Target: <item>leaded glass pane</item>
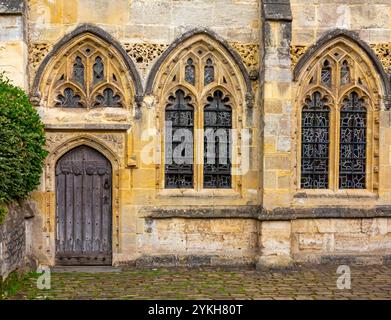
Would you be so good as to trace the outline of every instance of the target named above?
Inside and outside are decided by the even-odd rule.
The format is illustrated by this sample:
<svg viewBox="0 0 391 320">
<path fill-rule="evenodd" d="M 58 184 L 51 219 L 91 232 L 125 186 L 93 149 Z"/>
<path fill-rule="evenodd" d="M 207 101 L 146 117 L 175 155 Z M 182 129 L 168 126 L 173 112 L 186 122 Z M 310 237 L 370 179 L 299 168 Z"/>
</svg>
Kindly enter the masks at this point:
<svg viewBox="0 0 391 320">
<path fill-rule="evenodd" d="M 301 188 L 306 189 L 327 189 L 329 186 L 328 176 L 329 170 L 329 117 L 330 110 L 326 103 L 327 103 L 326 99 L 322 99 L 320 92 L 315 92 L 310 99 L 307 99 L 302 110 L 302 139 L 301 170 Z"/>
<path fill-rule="evenodd" d="M 77 82 L 83 86 L 84 86 L 84 65 L 82 60 L 80 57 L 76 57 L 75 62 L 73 66 L 73 79 Z"/>
<path fill-rule="evenodd" d="M 353 92 L 343 102 L 340 117 L 340 146 L 339 185 L 340 189 L 366 189 L 366 128 L 367 114 L 364 100 L 359 98 L 357 93 Z"/>
<path fill-rule="evenodd" d="M 229 105 L 229 97 L 223 97 L 223 93 L 219 90 L 214 93 L 213 97 L 208 97 L 208 103 L 204 109 L 204 128 L 205 132 L 204 143 L 204 188 L 231 188 L 231 139 L 232 117 L 232 111 Z"/>
<path fill-rule="evenodd" d="M 205 68 L 204 69 L 204 84 L 205 86 L 213 82 L 214 82 L 214 68 L 213 63 L 211 59 L 207 59 Z"/>
<path fill-rule="evenodd" d="M 83 106 L 81 102 L 80 103 L 81 98 L 79 94 L 75 94 L 74 90 L 70 88 L 66 88 L 63 94 L 59 94 L 57 97 L 56 102 L 56 107 L 71 108 L 82 108 Z"/>
<path fill-rule="evenodd" d="M 193 85 L 195 85 L 195 67 L 193 64 L 193 60 L 190 58 L 189 58 L 185 67 L 185 80 L 189 83 Z"/>
<path fill-rule="evenodd" d="M 93 66 L 93 80 L 94 84 L 99 82 L 103 80 L 104 76 L 104 67 L 102 59 L 103 58 L 97 57 Z"/>
<path fill-rule="evenodd" d="M 194 110 L 191 104 L 191 98 L 185 95 L 182 90 L 177 90 L 175 96 L 171 96 L 165 111 L 166 132 L 165 139 L 165 188 L 173 189 L 182 188 L 193 188 L 193 163 L 194 159 L 193 152 L 194 147 L 193 142 L 194 114 Z"/>
<path fill-rule="evenodd" d="M 328 60 L 325 60 L 321 71 L 321 83 L 326 86 L 331 87 L 332 83 L 332 70 L 330 64 Z"/>
<path fill-rule="evenodd" d="M 113 90 L 109 88 L 106 88 L 103 92 L 103 94 L 99 95 L 96 97 L 96 101 L 94 105 L 94 107 L 104 107 L 115 108 L 122 107 L 121 101 L 121 97 L 118 95 L 114 94 Z"/>
<path fill-rule="evenodd" d="M 350 70 L 348 62 L 345 60 L 344 60 L 341 66 L 341 85 L 344 85 L 350 83 Z"/>
</svg>

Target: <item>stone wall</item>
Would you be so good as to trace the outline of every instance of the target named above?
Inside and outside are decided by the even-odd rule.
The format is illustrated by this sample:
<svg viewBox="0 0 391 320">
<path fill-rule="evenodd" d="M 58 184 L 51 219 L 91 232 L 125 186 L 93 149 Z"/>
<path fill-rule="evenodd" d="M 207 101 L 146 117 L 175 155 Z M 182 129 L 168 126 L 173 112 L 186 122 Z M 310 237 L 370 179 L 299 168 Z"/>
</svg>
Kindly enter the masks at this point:
<svg viewBox="0 0 391 320">
<path fill-rule="evenodd" d="M 104 0 L 27 0 L 26 14 L 21 1 L 0 1 L 0 23 L 4 30 L 0 35 L 0 67 L 19 85 L 28 90 L 45 56 L 56 57 L 50 50 L 62 39 L 82 26 L 107 33 L 107 39 L 114 39 L 112 49 L 118 45 L 133 62 L 140 77 L 138 96 L 126 118 L 119 121 L 112 111 L 100 117 L 94 109 L 89 119 L 72 110 L 64 113 L 35 101 L 47 127 L 47 147 L 50 152 L 41 185 L 33 195 L 38 210 L 30 233 L 34 244 L 31 249 L 41 262 L 53 265 L 55 252 L 56 209 L 54 168 L 59 157 L 72 148 L 84 143 L 102 152 L 113 163 L 113 261 L 117 264 L 137 261 L 141 264 L 180 264 L 184 262 L 213 264 L 224 263 L 257 263 L 264 265 L 330 261 L 331 257 L 350 257 L 365 254 L 377 257 L 389 251 L 389 211 L 375 211 L 378 206 L 389 207 L 391 199 L 391 119 L 385 103 L 386 97 L 379 97 L 379 116 L 376 120 L 376 162 L 372 169 L 380 179 L 373 190 L 336 190 L 302 192 L 298 175 L 299 162 L 298 109 L 297 96 L 301 85 L 294 76 L 294 71 L 300 60 L 320 38 L 336 29 L 343 29 L 353 36 L 357 48 L 361 50 L 364 43 L 386 71 L 391 72 L 391 5 L 389 0 L 290 0 L 174 0 L 119 0 L 115 2 Z M 140 161 L 143 148 L 152 141 L 142 140 L 142 133 L 148 130 L 160 130 L 161 107 L 166 98 L 156 91 L 146 92 L 148 75 L 154 74 L 153 66 L 173 45 L 179 50 L 183 44 L 177 38 L 191 30 L 204 30 L 203 36 L 218 40 L 237 54 L 251 78 L 250 84 L 255 98 L 250 104 L 246 96 L 240 121 L 251 131 L 250 172 L 238 183 L 238 190 L 191 190 L 174 192 L 161 187 L 162 167 Z M 386 94 L 380 86 L 376 91 L 381 95 Z M 162 69 L 169 67 L 163 62 L 157 68 Z M 28 72 L 26 72 L 27 58 L 28 43 Z M 379 77 L 379 69 L 372 70 Z"/>
<path fill-rule="evenodd" d="M 142 257 L 138 259 L 137 263 L 149 263 L 165 258 L 166 263 L 177 265 L 183 264 L 198 265 L 196 264 L 209 265 L 245 265 L 254 264 L 258 248 L 258 236 L 257 221 L 248 219 L 147 219 L 144 225 L 144 233 L 139 239 L 139 255 Z"/>
<path fill-rule="evenodd" d="M 389 263 L 391 255 L 391 219 L 387 218 L 361 219 L 300 219 L 289 221 L 261 222 L 260 237 L 261 254 L 259 260 L 259 265 L 288 265 L 292 263 L 341 263 L 354 264 Z"/>
<path fill-rule="evenodd" d="M 8 77 L 12 80 L 14 84 L 26 89 L 27 89 L 28 79 L 27 72 L 27 62 L 28 58 L 27 54 L 28 50 L 26 45 L 24 28 L 25 24 L 24 13 L 24 1 L 20 0 L 13 0 L 9 1 L 3 0 L 0 3 L 0 71 L 4 71 Z"/>
<path fill-rule="evenodd" d="M 4 280 L 12 272 L 16 270 L 22 271 L 27 269 L 28 266 L 31 266 L 30 251 L 31 244 L 29 240 L 30 226 L 26 219 L 28 219 L 34 216 L 34 209 L 28 201 L 21 204 L 16 204 L 9 206 L 9 212 L 4 222 L 0 226 L 0 280 Z"/>
<path fill-rule="evenodd" d="M 385 43 L 391 41 L 391 22 L 390 1 L 386 0 L 367 1 L 347 0 L 331 0 L 327 1 L 317 0 L 310 0 L 306 1 L 298 0 L 291 0 L 292 13 L 293 17 L 292 26 L 292 45 L 310 45 L 314 43 L 327 31 L 338 28 L 350 30 L 358 33 L 363 41 L 370 43 Z"/>
<path fill-rule="evenodd" d="M 42 59 L 38 56 L 44 56 L 65 34 L 70 32 L 83 23 L 92 23 L 108 32 L 124 46 L 136 63 L 144 81 L 153 63 L 174 40 L 187 31 L 201 27 L 211 29 L 228 41 L 241 44 L 257 44 L 259 40 L 259 17 L 258 0 L 217 0 L 213 1 L 205 0 L 131 0 L 117 0 L 113 6 L 111 1 L 101 0 L 57 0 L 51 1 L 33 0 L 28 2 L 29 20 L 28 18 L 30 52 L 33 51 L 33 56 L 29 58 L 37 66 Z M 143 61 L 138 60 L 139 54 L 143 55 Z"/>
</svg>

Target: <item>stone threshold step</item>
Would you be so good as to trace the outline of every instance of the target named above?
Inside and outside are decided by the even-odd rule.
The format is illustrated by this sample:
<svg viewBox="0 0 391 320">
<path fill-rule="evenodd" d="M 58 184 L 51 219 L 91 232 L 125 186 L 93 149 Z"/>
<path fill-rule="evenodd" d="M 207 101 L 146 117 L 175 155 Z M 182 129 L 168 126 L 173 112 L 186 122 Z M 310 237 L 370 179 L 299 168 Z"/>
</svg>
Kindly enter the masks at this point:
<svg viewBox="0 0 391 320">
<path fill-rule="evenodd" d="M 51 272 L 56 273 L 118 273 L 122 271 L 122 268 L 118 267 L 106 266 L 54 266 L 56 267 L 51 267 Z"/>
</svg>

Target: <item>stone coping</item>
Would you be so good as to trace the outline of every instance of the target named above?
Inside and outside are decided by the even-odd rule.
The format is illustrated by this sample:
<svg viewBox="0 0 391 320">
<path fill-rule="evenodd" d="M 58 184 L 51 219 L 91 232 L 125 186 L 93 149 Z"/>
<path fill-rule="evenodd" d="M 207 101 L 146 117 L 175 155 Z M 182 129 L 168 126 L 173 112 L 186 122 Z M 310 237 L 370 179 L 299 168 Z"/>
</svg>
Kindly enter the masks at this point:
<svg viewBox="0 0 391 320">
<path fill-rule="evenodd" d="M 278 208 L 270 210 L 266 209 L 261 206 L 253 205 L 248 206 L 214 207 L 177 208 L 177 209 L 161 207 L 143 207 L 141 210 L 141 217 L 155 219 L 180 218 L 198 219 L 207 218 L 221 218 L 254 219 L 262 221 L 287 221 L 301 219 L 314 219 L 331 218 L 344 219 L 367 218 L 374 218 L 391 217 L 391 206 L 377 206 L 369 208 L 324 207 L 310 208 Z"/>
</svg>

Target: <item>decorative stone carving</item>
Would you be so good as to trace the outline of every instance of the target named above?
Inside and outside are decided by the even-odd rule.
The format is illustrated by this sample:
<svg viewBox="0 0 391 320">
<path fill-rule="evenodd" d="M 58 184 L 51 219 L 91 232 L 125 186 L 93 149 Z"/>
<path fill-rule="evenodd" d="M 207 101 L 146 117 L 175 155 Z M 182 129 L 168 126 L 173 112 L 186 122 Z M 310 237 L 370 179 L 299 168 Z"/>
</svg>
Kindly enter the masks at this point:
<svg viewBox="0 0 391 320">
<path fill-rule="evenodd" d="M 384 43 L 370 45 L 383 65 L 386 72 L 391 73 L 391 42 L 389 43 Z"/>
<path fill-rule="evenodd" d="M 107 144 L 119 155 L 123 154 L 122 151 L 123 153 L 125 147 L 124 138 L 122 134 L 97 134 L 97 137 L 102 140 Z"/>
<path fill-rule="evenodd" d="M 128 54 L 137 65 L 145 72 L 145 70 L 152 66 L 153 62 L 157 60 L 160 56 L 169 46 L 165 44 L 147 43 L 125 43 L 123 46 Z"/>
<path fill-rule="evenodd" d="M 244 44 L 236 42 L 231 42 L 230 45 L 235 49 L 242 59 L 243 62 L 249 70 L 253 69 L 257 69 L 259 65 L 259 46 L 256 44 Z"/>
<path fill-rule="evenodd" d="M 46 132 L 46 146 L 49 151 L 53 149 L 57 146 L 67 138 L 67 135 L 63 133 Z"/>
<path fill-rule="evenodd" d="M 122 133 L 110 133 L 112 134 L 104 133 L 95 133 L 94 136 L 100 140 L 102 140 L 105 144 L 110 146 L 113 151 L 119 152 L 123 151 L 125 147 L 124 142 L 124 138 Z M 49 151 L 53 150 L 56 147 L 70 139 L 78 136 L 81 133 L 75 132 L 64 133 L 52 132 L 46 132 L 46 146 Z"/>
<path fill-rule="evenodd" d="M 31 43 L 29 47 L 29 64 L 31 68 L 35 71 L 39 66 L 42 61 L 49 52 L 52 46 L 51 44 L 47 43 Z"/>
<path fill-rule="evenodd" d="M 292 69 L 294 69 L 302 55 L 306 52 L 307 48 L 306 46 L 296 45 L 290 47 L 291 58 L 292 62 Z"/>
</svg>

